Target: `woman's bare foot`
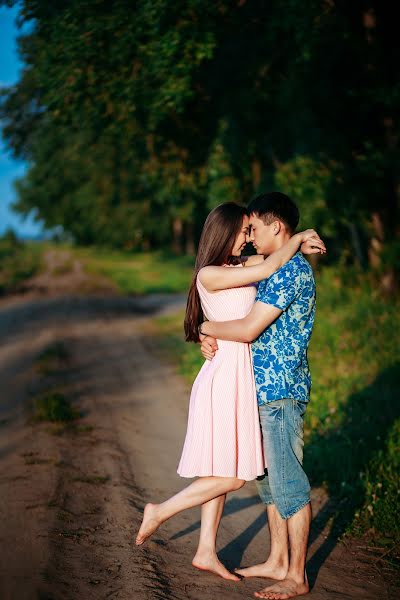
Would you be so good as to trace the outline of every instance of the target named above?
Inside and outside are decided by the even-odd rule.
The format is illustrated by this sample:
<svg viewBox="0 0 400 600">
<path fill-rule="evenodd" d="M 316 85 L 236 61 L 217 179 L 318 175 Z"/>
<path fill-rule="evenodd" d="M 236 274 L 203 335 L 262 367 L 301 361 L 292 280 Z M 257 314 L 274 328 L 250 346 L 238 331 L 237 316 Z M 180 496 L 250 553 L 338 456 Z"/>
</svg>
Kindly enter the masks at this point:
<svg viewBox="0 0 400 600">
<path fill-rule="evenodd" d="M 136 538 L 136 545 L 140 545 L 144 543 L 158 528 L 161 525 L 162 521 L 158 516 L 157 511 L 158 505 L 149 503 L 145 506 L 144 513 L 142 523 Z"/>
<path fill-rule="evenodd" d="M 280 582 L 254 593 L 255 597 L 268 600 L 286 600 L 294 597 L 303 595 L 309 593 L 309 587 L 307 579 L 302 582 L 297 582 L 291 579 L 287 578 Z"/>
<path fill-rule="evenodd" d="M 268 560 L 266 562 L 252 566 L 251 567 L 235 569 L 235 573 L 239 574 L 241 576 L 246 578 L 253 577 L 262 577 L 270 579 L 283 580 L 286 578 L 288 571 L 288 565 L 272 563 L 272 561 Z"/>
<path fill-rule="evenodd" d="M 221 577 L 224 579 L 234 581 L 240 581 L 240 577 L 230 572 L 219 560 L 215 553 L 211 553 L 207 554 L 198 552 L 193 559 L 192 565 L 199 570 L 208 571 Z"/>
</svg>

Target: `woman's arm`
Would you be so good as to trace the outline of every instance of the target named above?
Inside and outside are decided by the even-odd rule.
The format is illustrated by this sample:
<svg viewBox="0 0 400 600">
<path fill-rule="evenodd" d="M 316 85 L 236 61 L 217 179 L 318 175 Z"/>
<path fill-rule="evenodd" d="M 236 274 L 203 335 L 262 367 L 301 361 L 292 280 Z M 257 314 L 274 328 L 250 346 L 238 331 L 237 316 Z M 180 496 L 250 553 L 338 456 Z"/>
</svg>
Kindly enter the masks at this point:
<svg viewBox="0 0 400 600">
<path fill-rule="evenodd" d="M 293 257 L 298 250 L 301 244 L 308 243 L 310 247 L 306 254 L 321 253 L 325 253 L 325 247 L 322 241 L 314 230 L 310 229 L 293 235 L 287 243 L 269 256 L 259 264 L 242 268 L 228 268 L 220 266 L 207 266 L 202 268 L 199 272 L 199 278 L 204 287 L 210 292 L 247 285 L 267 278 L 280 268 Z"/>
<path fill-rule="evenodd" d="M 247 267 L 257 265 L 263 262 L 265 259 L 263 255 L 251 255 L 249 256 L 242 256 L 241 259 L 245 264 L 243 265 Z"/>
</svg>

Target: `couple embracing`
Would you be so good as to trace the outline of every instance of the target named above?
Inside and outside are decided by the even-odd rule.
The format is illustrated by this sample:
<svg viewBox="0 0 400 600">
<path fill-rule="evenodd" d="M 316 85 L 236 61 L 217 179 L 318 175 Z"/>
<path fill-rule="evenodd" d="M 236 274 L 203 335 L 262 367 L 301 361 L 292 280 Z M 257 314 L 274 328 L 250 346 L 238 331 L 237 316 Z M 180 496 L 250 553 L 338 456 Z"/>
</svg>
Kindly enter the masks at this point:
<svg viewBox="0 0 400 600">
<path fill-rule="evenodd" d="M 199 545 L 192 565 L 200 569 L 213 572 L 226 579 L 238 581 L 242 577 L 264 577 L 278 582 L 254 594 L 259 598 L 284 599 L 306 594 L 309 590 L 305 566 L 308 538 L 311 520 L 310 485 L 302 466 L 303 452 L 303 419 L 309 397 L 311 382 L 307 359 L 307 349 L 313 325 L 315 309 L 315 286 L 312 270 L 302 254 L 325 253 L 325 245 L 313 229 L 294 234 L 299 221 L 298 209 L 288 196 L 277 191 L 256 197 L 247 209 L 232 202 L 219 205 L 208 216 L 200 239 L 193 280 L 189 292 L 184 326 L 187 341 L 201 342 L 203 356 L 207 359 L 194 382 L 191 394 L 187 432 L 178 472 L 183 477 L 198 478 L 187 487 L 161 504 L 147 504 L 136 542 L 139 546 L 166 520 L 185 509 L 201 505 L 201 527 Z M 227 493 L 241 488 L 246 482 L 255 479 L 262 502 L 266 505 L 272 549 L 266 562 L 230 573 L 220 562 L 216 553 L 216 537 Z M 242 251 L 249 240 L 257 251 L 257 256 L 241 257 Z"/>
</svg>

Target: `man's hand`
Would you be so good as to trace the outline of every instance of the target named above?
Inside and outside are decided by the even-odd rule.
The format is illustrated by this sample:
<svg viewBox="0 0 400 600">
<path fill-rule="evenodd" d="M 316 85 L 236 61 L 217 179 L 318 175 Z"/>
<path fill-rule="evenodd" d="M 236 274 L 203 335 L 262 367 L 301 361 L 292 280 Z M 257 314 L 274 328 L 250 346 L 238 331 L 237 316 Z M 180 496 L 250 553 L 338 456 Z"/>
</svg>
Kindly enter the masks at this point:
<svg viewBox="0 0 400 600">
<path fill-rule="evenodd" d="M 209 335 L 204 335 L 200 334 L 201 347 L 201 351 L 203 356 L 206 360 L 211 360 L 213 359 L 218 348 L 217 340 Z"/>
</svg>

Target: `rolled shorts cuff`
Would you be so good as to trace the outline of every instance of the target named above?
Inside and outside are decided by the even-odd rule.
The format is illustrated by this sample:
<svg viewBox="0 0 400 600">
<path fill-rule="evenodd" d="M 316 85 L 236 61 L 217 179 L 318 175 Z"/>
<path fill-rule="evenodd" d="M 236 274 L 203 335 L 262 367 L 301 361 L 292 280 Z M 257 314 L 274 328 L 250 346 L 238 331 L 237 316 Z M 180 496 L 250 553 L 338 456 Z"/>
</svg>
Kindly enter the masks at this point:
<svg viewBox="0 0 400 600">
<path fill-rule="evenodd" d="M 273 500 L 265 500 L 261 498 L 262 503 L 265 505 L 273 505 L 275 504 Z"/>
<path fill-rule="evenodd" d="M 277 505 L 276 507 L 282 519 L 287 520 L 293 516 L 308 504 L 310 503 L 311 499 L 309 496 L 308 499 L 304 500 L 296 505 L 296 507 L 284 512 L 281 512 L 281 511 Z"/>
</svg>

